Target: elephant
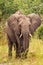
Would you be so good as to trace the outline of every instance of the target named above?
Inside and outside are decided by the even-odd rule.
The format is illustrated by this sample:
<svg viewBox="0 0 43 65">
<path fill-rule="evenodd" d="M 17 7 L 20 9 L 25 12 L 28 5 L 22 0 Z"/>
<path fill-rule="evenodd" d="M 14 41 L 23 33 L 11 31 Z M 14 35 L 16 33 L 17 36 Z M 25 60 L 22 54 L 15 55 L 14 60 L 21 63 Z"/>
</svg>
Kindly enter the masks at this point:
<svg viewBox="0 0 43 65">
<path fill-rule="evenodd" d="M 29 28 L 30 24 L 29 17 L 28 19 L 25 15 L 19 14 L 19 11 L 18 13 L 16 12 L 15 14 L 11 15 L 8 19 L 6 23 L 6 30 L 8 41 L 9 53 L 8 51 L 9 54 L 7 55 L 12 56 L 12 46 L 14 42 L 16 46 L 16 56 L 20 56 L 21 50 L 22 52 L 26 50 L 29 45 L 27 44 L 29 41 L 28 36 L 29 38 Z M 27 43 L 25 43 L 25 38 L 27 38 L 27 42 L 26 40 Z M 21 36 L 21 32 L 23 35 L 24 36 Z M 23 23 L 23 24 L 22 25 L 22 23 Z M 25 36 L 25 34 L 26 34 L 26 35 Z M 24 39 L 24 40 L 23 41 L 23 39 Z"/>
<path fill-rule="evenodd" d="M 21 56 L 21 52 L 29 51 L 28 50 L 29 46 L 29 42 L 30 38 L 33 34 L 36 29 L 41 25 L 41 19 L 39 15 L 34 13 L 27 15 L 27 16 L 22 14 L 20 11 L 17 11 L 17 12 L 10 16 L 7 21 L 6 26 L 6 30 L 5 30 L 7 34 L 8 40 L 9 53 L 8 51 L 9 54 L 7 55 L 12 56 L 12 46 L 14 42 L 16 46 L 16 56 L 20 56 L 19 57 Z"/>
</svg>

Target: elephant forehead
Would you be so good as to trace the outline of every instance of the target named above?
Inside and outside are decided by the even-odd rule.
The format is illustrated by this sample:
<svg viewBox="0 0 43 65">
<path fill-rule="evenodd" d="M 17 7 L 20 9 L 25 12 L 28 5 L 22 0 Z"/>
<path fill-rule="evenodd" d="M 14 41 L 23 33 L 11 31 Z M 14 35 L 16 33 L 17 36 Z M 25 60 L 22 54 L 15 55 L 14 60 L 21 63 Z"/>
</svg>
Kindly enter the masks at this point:
<svg viewBox="0 0 43 65">
<path fill-rule="evenodd" d="M 29 30 L 24 29 L 24 31 L 22 28 L 21 33 L 24 34 L 29 34 Z"/>
<path fill-rule="evenodd" d="M 24 32 L 28 31 L 27 32 L 29 31 L 29 27 L 27 25 L 24 25 L 21 27 L 22 31 L 26 31 Z"/>
<path fill-rule="evenodd" d="M 28 27 L 30 25 L 29 21 L 25 20 L 24 20 L 21 25 L 25 27 Z"/>
<path fill-rule="evenodd" d="M 25 18 L 23 23 L 28 26 L 28 25 L 31 25 L 31 23 L 30 23 L 30 19 L 26 17 Z M 25 22 L 25 23 L 24 22 Z"/>
<path fill-rule="evenodd" d="M 28 27 L 28 23 L 25 23 L 25 21 L 22 25 L 22 27 Z"/>
</svg>

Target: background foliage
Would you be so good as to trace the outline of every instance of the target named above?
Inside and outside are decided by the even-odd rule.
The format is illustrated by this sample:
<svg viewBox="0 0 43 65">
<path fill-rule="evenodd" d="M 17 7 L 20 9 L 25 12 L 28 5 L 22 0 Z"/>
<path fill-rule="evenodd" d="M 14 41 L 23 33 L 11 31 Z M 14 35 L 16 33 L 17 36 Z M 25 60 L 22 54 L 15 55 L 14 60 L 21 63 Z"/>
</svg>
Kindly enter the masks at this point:
<svg viewBox="0 0 43 65">
<path fill-rule="evenodd" d="M 4 17 L 3 16 L 5 17 L 6 14 L 7 16 L 11 14 L 16 12 L 17 10 L 21 10 L 24 14 L 28 14 L 33 12 L 41 14 L 43 14 L 43 0 L 0 0 L 0 17 Z"/>
<path fill-rule="evenodd" d="M 15 65 L 13 64 L 18 65 L 43 65 L 43 0 L 0 0 L 0 63 L 3 65 L 3 64 L 6 65 L 4 64 L 9 65 Z M 7 43 L 8 43 L 5 32 L 4 33 L 4 29 L 5 23 L 6 21 L 9 16 L 17 11 L 17 10 L 21 10 L 23 14 L 27 15 L 27 14 L 35 12 L 33 13 L 37 13 L 40 14 L 42 21 L 42 22 L 41 26 L 37 29 L 34 35 L 31 39 L 30 41 L 29 50 L 28 54 L 27 59 L 20 59 L 20 57 L 18 61 L 18 59 L 15 59 L 15 52 L 13 48 L 12 55 L 13 53 L 12 59 L 9 59 L 8 54 L 8 48 Z M 39 38 L 40 38 L 40 39 L 39 40 Z"/>
</svg>

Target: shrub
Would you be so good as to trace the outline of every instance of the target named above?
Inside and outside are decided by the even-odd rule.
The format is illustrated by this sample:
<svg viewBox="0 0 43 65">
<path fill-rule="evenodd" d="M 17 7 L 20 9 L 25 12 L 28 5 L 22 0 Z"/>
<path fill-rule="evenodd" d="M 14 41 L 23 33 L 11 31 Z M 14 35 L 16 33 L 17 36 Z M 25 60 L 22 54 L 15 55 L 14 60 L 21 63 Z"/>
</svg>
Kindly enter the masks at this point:
<svg viewBox="0 0 43 65">
<path fill-rule="evenodd" d="M 43 26 L 42 24 L 40 28 L 39 26 L 38 33 L 38 37 L 39 39 L 43 39 Z"/>
</svg>

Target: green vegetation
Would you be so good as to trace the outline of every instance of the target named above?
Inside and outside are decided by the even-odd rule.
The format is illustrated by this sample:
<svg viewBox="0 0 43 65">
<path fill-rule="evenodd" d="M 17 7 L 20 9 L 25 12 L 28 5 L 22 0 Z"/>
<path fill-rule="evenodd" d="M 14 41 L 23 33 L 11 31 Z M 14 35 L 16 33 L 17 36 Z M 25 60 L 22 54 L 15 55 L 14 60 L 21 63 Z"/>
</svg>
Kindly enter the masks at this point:
<svg viewBox="0 0 43 65">
<path fill-rule="evenodd" d="M 38 32 L 38 36 L 40 40 L 41 38 L 43 41 L 43 26 L 42 24 L 40 28 L 39 26 Z"/>
<path fill-rule="evenodd" d="M 10 15 L 14 13 L 18 10 L 21 10 L 23 14 L 27 15 L 28 14 L 33 12 L 38 13 L 39 13 L 42 19 L 43 19 L 43 0 L 0 0 L 0 62 L 1 64 L 12 65 L 43 65 L 43 20 L 41 26 L 37 29 L 34 35 L 31 39 L 30 41 L 30 45 L 27 57 L 27 59 L 20 59 L 19 57 L 19 60 L 15 58 L 15 53 L 14 48 L 12 52 L 13 54 L 12 59 L 9 59 L 8 56 L 8 45 L 7 47 L 8 42 L 6 36 L 6 34 L 4 32 L 4 28 L 6 20 Z M 40 38 L 42 39 L 39 39 Z"/>
<path fill-rule="evenodd" d="M 3 15 L 7 15 L 7 16 L 11 15 L 11 14 L 16 12 L 17 10 L 21 10 L 24 14 L 28 14 L 33 12 L 41 14 L 43 14 L 43 0 L 0 0 L 0 16 L 3 17 L 3 16 L 6 17 Z"/>
</svg>

